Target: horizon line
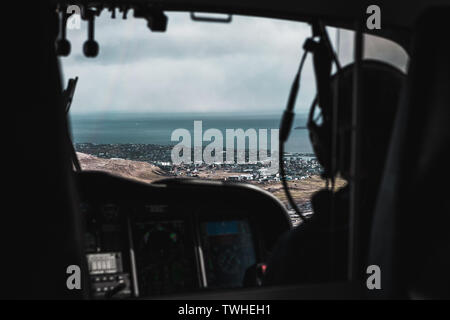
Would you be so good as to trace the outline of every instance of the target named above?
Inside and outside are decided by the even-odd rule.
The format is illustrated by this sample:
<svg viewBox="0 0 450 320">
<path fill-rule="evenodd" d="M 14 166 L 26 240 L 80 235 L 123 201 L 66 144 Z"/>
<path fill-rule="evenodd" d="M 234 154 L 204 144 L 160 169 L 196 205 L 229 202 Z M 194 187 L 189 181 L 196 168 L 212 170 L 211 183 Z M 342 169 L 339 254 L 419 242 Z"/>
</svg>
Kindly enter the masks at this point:
<svg viewBox="0 0 450 320">
<path fill-rule="evenodd" d="M 101 114 L 99 113 L 108 114 L 225 114 L 229 115 L 234 114 L 259 115 L 283 115 L 284 109 L 280 111 L 257 111 L 253 112 L 249 111 L 171 111 L 173 112 L 167 111 L 119 111 L 115 110 L 101 111 L 100 110 L 96 111 L 72 111 L 68 112 L 72 115 L 78 115 Z M 300 114 L 308 114 L 309 111 L 299 110 L 295 113 Z"/>
</svg>

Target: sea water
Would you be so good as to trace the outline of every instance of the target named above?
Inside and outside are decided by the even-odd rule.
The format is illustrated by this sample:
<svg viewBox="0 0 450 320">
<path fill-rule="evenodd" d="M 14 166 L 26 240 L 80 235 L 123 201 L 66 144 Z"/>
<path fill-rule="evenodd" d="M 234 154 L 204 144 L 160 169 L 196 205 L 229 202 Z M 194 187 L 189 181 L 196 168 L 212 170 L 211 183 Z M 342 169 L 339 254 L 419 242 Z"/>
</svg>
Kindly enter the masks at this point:
<svg viewBox="0 0 450 320">
<path fill-rule="evenodd" d="M 198 120 L 202 121 L 203 132 L 211 128 L 219 129 L 225 137 L 225 129 L 255 129 L 258 133 L 258 129 L 267 129 L 269 134 L 271 129 L 279 129 L 281 114 L 212 113 L 89 113 L 84 114 L 70 114 L 70 120 L 72 135 L 74 143 L 115 144 L 135 143 L 142 144 L 175 145 L 179 141 L 171 141 L 171 133 L 178 128 L 188 129 L 193 135 L 194 121 Z M 312 153 L 312 149 L 309 139 L 307 130 L 303 129 L 306 125 L 307 114 L 297 114 L 294 121 L 293 128 L 285 148 L 285 152 Z M 302 127 L 302 129 L 293 129 L 296 127 Z"/>
</svg>

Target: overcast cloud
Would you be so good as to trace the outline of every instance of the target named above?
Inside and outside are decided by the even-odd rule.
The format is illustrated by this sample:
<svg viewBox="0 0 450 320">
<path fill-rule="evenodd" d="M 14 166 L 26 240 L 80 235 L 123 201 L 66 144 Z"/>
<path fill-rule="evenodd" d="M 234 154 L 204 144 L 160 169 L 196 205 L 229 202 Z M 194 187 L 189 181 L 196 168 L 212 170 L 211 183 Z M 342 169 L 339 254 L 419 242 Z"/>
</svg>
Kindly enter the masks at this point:
<svg viewBox="0 0 450 320">
<path fill-rule="evenodd" d="M 83 43 L 86 39 L 86 23 L 82 22 L 82 30 L 68 30 L 68 37 L 72 45 L 71 56 L 61 59 L 65 86 L 69 78 L 78 76 L 79 80 L 72 108 L 73 113 L 120 111 L 143 112 L 218 112 L 222 111 L 271 112 L 281 112 L 285 105 L 291 84 L 301 56 L 303 40 L 310 34 L 309 26 L 303 23 L 257 18 L 234 16 L 231 24 L 220 24 L 193 22 L 187 13 L 168 13 L 169 20 L 167 33 L 150 32 L 144 19 L 134 19 L 130 13 L 128 20 L 111 19 L 109 13 L 104 12 L 96 21 L 96 39 L 101 46 L 98 58 L 85 58 L 82 52 Z M 306 111 L 315 92 L 314 78 L 309 58 L 302 73 L 301 94 L 297 104 L 297 111 Z"/>
</svg>

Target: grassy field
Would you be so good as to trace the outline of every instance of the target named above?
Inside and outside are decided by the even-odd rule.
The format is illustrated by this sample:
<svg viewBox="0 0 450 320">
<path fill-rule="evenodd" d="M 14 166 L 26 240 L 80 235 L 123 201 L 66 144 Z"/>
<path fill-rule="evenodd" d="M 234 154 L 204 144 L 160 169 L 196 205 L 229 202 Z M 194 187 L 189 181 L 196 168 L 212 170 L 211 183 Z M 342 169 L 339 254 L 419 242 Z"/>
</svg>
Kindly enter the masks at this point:
<svg viewBox="0 0 450 320">
<path fill-rule="evenodd" d="M 316 175 L 306 179 L 295 181 L 289 181 L 288 186 L 293 198 L 299 203 L 305 203 L 309 201 L 312 194 L 321 189 L 325 187 L 325 181 L 320 176 Z M 271 193 L 283 202 L 283 203 L 287 203 L 285 192 L 282 186 L 281 182 L 278 182 L 270 184 L 259 186 Z M 340 188 L 347 183 L 342 179 L 338 179 L 335 184 L 336 189 Z"/>
</svg>

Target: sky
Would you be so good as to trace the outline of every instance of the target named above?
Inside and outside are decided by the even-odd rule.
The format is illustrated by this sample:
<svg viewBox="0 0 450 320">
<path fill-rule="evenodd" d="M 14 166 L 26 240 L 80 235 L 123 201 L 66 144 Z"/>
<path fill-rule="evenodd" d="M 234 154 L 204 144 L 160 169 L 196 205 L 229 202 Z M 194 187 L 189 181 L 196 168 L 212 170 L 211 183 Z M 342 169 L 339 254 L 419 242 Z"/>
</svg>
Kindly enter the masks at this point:
<svg viewBox="0 0 450 320">
<path fill-rule="evenodd" d="M 187 113 L 200 112 L 233 112 L 281 114 L 285 107 L 290 88 L 302 54 L 303 41 L 311 34 L 310 26 L 305 23 L 264 18 L 234 16 L 231 24 L 217 23 L 193 22 L 187 12 L 165 12 L 169 16 L 167 31 L 163 33 L 149 31 L 145 19 L 135 19 L 130 11 L 127 20 L 123 20 L 119 14 L 116 19 L 111 19 L 110 12 L 104 10 L 95 25 L 95 37 L 101 47 L 97 58 L 86 58 L 81 50 L 87 35 L 87 23 L 82 21 L 80 29 L 68 30 L 68 38 L 71 43 L 72 51 L 68 57 L 61 57 L 61 63 L 65 87 L 69 79 L 78 75 L 79 79 L 71 109 L 71 114 L 129 112 Z M 365 36 L 365 57 L 389 62 L 406 71 L 408 59 L 406 52 L 393 42 L 373 36 Z M 297 100 L 296 113 L 306 113 L 316 92 L 311 58 L 309 55 L 303 69 L 300 94 Z M 329 34 L 343 66 L 352 61 L 354 32 L 343 30 L 339 31 L 339 49 L 337 45 L 337 33 L 330 27 Z"/>
<path fill-rule="evenodd" d="M 95 37 L 101 47 L 97 58 L 86 58 L 81 50 L 87 35 L 86 21 L 82 21 L 80 30 L 67 30 L 72 49 L 70 56 L 60 58 L 65 87 L 69 78 L 79 76 L 78 83 L 71 109 L 71 113 L 108 112 L 242 112 L 281 113 L 285 107 L 290 87 L 300 60 L 303 42 L 310 34 L 310 27 L 304 23 L 271 19 L 235 16 L 231 24 L 196 22 L 190 20 L 189 13 L 166 12 L 169 18 L 167 31 L 163 33 L 151 32 L 147 27 L 145 19 L 135 19 L 130 11 L 127 20 L 122 20 L 121 15 L 112 20 L 109 12 L 103 11 L 100 17 L 96 19 Z M 297 112 L 306 112 L 315 93 L 315 82 L 310 58 L 307 59 L 302 76 L 301 92 L 297 102 Z"/>
</svg>

